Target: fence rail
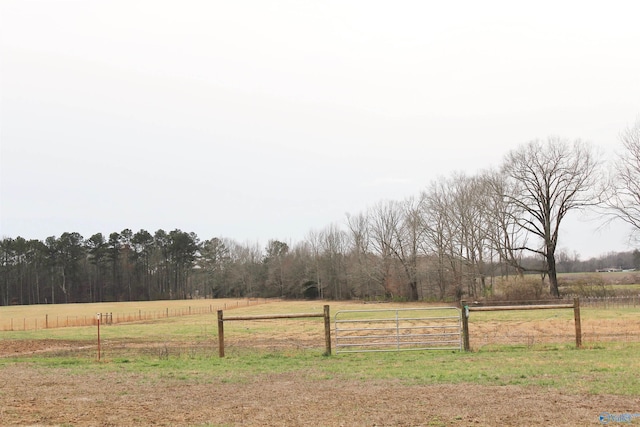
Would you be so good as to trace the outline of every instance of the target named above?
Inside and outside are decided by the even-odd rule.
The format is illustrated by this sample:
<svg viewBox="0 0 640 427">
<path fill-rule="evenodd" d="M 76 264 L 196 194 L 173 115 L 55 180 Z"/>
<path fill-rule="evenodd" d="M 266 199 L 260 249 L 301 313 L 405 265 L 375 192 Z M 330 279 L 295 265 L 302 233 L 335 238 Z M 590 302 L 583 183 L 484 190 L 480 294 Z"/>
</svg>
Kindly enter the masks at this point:
<svg viewBox="0 0 640 427">
<path fill-rule="evenodd" d="M 219 357 L 221 358 L 225 357 L 225 345 L 224 322 L 227 321 L 251 321 L 258 320 L 281 319 L 314 318 L 324 317 L 325 345 L 325 355 L 330 356 L 332 352 L 331 345 L 330 311 L 330 305 L 324 305 L 323 309 L 323 313 L 290 313 L 280 314 L 258 315 L 232 316 L 225 317 L 223 310 L 217 310 L 218 322 L 218 331 Z"/>
<path fill-rule="evenodd" d="M 465 351 L 470 351 L 470 341 L 469 320 L 470 312 L 514 311 L 515 310 L 534 310 L 573 309 L 574 315 L 575 337 L 576 347 L 581 349 L 582 343 L 582 326 L 580 310 L 581 302 L 579 298 L 574 298 L 573 303 L 555 304 L 547 302 L 543 302 L 531 304 L 507 305 L 493 305 L 487 306 L 479 305 L 468 305 L 466 301 L 461 301 L 461 306 L 464 311 L 462 318 L 463 339 Z"/>
</svg>

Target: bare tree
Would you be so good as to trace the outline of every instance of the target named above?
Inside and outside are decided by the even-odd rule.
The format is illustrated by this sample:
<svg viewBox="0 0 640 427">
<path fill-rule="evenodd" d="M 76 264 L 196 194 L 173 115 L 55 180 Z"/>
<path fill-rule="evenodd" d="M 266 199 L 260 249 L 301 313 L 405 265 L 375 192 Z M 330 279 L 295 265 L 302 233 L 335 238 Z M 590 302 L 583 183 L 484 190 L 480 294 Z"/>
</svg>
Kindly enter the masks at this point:
<svg viewBox="0 0 640 427">
<path fill-rule="evenodd" d="M 263 260 L 263 252 L 258 242 L 241 244 L 234 241 L 225 239 L 225 244 L 229 249 L 229 254 L 232 261 L 230 275 L 232 282 L 237 290 L 239 295 L 255 296 L 260 294 L 266 280 L 266 269 Z"/>
<path fill-rule="evenodd" d="M 306 242 L 308 245 L 313 258 L 314 264 L 315 283 L 317 288 L 318 292 L 320 298 L 324 298 L 324 290 L 323 283 L 321 279 L 321 269 L 320 264 L 322 253 L 321 234 L 313 230 L 307 233 Z"/>
<path fill-rule="evenodd" d="M 320 240 L 320 245 L 322 252 L 322 270 L 321 279 L 326 287 L 325 291 L 330 289 L 333 299 L 342 299 L 350 297 L 350 291 L 346 278 L 346 269 L 345 262 L 347 250 L 347 244 L 348 240 L 346 232 L 342 230 L 334 223 L 325 228 L 321 233 Z"/>
<path fill-rule="evenodd" d="M 418 285 L 419 281 L 418 268 L 418 257 L 423 238 L 424 230 L 421 205 L 423 199 L 408 198 L 398 206 L 400 210 L 400 221 L 393 224 L 394 225 L 391 249 L 394 256 L 400 263 L 408 281 L 409 299 L 416 302 L 419 298 Z"/>
<path fill-rule="evenodd" d="M 478 294 L 477 286 L 479 281 L 482 293 L 486 293 L 486 268 L 485 261 L 486 253 L 489 247 L 489 217 L 486 207 L 486 200 L 489 194 L 482 178 L 477 176 L 470 177 L 463 175 L 458 175 L 453 178 L 454 199 L 452 217 L 458 224 L 459 231 L 455 237 L 464 274 L 463 278 L 467 286 L 467 293 L 475 298 Z"/>
<path fill-rule="evenodd" d="M 347 226 L 351 249 L 350 257 L 352 262 L 347 265 L 350 270 L 349 274 L 355 287 L 354 290 L 362 297 L 370 298 L 374 295 L 376 290 L 372 283 L 375 281 L 375 275 L 372 271 L 373 262 L 371 252 L 370 233 L 369 219 L 367 213 L 361 213 L 356 215 L 347 214 Z"/>
<path fill-rule="evenodd" d="M 394 247 L 396 240 L 396 232 L 401 222 L 401 211 L 396 201 L 387 201 L 385 202 L 380 202 L 370 209 L 368 214 L 370 230 L 369 233 L 371 245 L 374 252 L 379 258 L 377 271 L 379 284 L 384 288 L 387 297 L 394 295 L 394 291 L 397 285 L 394 281 Z"/>
<path fill-rule="evenodd" d="M 440 286 L 440 297 L 443 298 L 447 282 L 453 285 L 456 297 L 460 298 L 465 292 L 470 296 L 475 297 L 480 293 L 485 294 L 491 290 L 486 284 L 491 258 L 490 234 L 492 227 L 492 217 L 489 213 L 491 189 L 483 176 L 468 176 L 457 172 L 451 177 L 432 184 L 424 196 L 424 206 L 425 244 L 437 257 L 438 282 Z"/>
<path fill-rule="evenodd" d="M 448 187 L 448 183 L 442 180 L 432 182 L 430 186 L 422 195 L 423 202 L 422 206 L 424 223 L 424 231 L 423 252 L 435 254 L 435 269 L 431 269 L 432 282 L 437 283 L 438 299 L 444 299 L 449 290 L 449 285 L 452 283 L 457 286 L 457 273 L 456 264 L 451 262 L 453 249 L 452 238 L 457 232 L 455 226 L 450 217 L 451 196 Z"/>
<path fill-rule="evenodd" d="M 620 219 L 633 227 L 632 236 L 636 241 L 640 241 L 640 118 L 634 126 L 628 128 L 619 136 L 624 149 L 622 153 L 618 154 L 614 167 L 614 176 L 612 181 L 611 190 L 608 194 L 604 204 L 608 214 L 615 218 Z"/>
<path fill-rule="evenodd" d="M 518 226 L 517 218 L 522 218 L 524 212 L 522 208 L 514 203 L 510 203 L 507 194 L 515 194 L 515 185 L 513 181 L 505 181 L 503 175 L 498 172 L 488 172 L 482 175 L 490 195 L 486 198 L 487 210 L 490 216 L 488 234 L 491 247 L 491 251 L 496 253 L 501 267 L 505 267 L 502 272 L 503 277 L 509 275 L 509 267 L 514 268 L 519 276 L 524 272 L 521 265 L 523 254 L 523 248 L 527 246 L 527 236 L 524 229 Z"/>
<path fill-rule="evenodd" d="M 544 143 L 538 140 L 534 140 L 508 153 L 505 157 L 502 169 L 505 178 L 513 182 L 514 192 L 503 194 L 508 203 L 516 206 L 515 212 L 524 212 L 521 216 L 513 218 L 519 227 L 537 238 L 538 245 L 528 244 L 520 248 L 543 257 L 546 265 L 541 269 L 549 275 L 550 291 L 553 296 L 560 297 L 557 278 L 555 254 L 558 243 L 560 225 L 568 212 L 597 204 L 596 187 L 596 175 L 599 163 L 593 150 L 586 144 L 578 140 L 571 143 L 555 137 L 550 137 Z"/>
</svg>

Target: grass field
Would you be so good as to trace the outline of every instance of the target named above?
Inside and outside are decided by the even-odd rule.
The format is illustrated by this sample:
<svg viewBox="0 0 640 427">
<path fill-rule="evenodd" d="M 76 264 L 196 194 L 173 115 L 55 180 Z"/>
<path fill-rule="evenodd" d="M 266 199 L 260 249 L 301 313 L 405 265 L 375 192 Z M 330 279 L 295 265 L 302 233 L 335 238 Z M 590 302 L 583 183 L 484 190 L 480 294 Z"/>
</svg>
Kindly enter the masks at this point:
<svg viewBox="0 0 640 427">
<path fill-rule="evenodd" d="M 96 324 L 96 313 L 112 313 L 112 319 L 115 323 L 142 320 L 151 320 L 193 314 L 201 314 L 214 313 L 220 309 L 231 309 L 262 304 L 267 301 L 263 299 L 223 299 L 217 300 L 198 299 L 194 300 L 169 300 L 109 303 L 64 304 L 0 306 L 0 331 L 46 329 L 73 326 L 86 326 Z"/>
<path fill-rule="evenodd" d="M 630 415 L 629 425 L 640 425 L 640 358 L 640 310 L 583 309 L 584 349 L 575 349 L 571 310 L 557 310 L 472 313 L 470 324 L 473 352 L 435 351 L 352 354 L 324 357 L 323 326 L 321 318 L 229 322 L 225 324 L 226 358 L 217 357 L 217 321 L 216 312 L 171 317 L 102 326 L 102 361 L 97 361 L 96 326 L 28 330 L 0 331 L 0 425 L 187 425 L 191 426 L 326 425 L 423 425 L 427 426 L 468 425 L 600 425 L 599 414 Z M 288 313 L 321 313 L 324 302 L 273 302 L 247 306 L 240 301 L 226 301 L 229 315 Z M 108 307 L 75 305 L 60 309 L 82 313 L 153 311 L 144 303 L 132 309 L 129 304 Z M 332 313 L 341 310 L 413 307 L 420 305 L 363 304 L 351 302 L 329 302 Z M 16 318 L 27 314 L 9 306 Z M 207 301 L 203 306 L 216 305 L 223 301 Z M 171 302 L 177 306 L 195 303 Z M 7 311 L 0 310 L 4 322 Z"/>
</svg>

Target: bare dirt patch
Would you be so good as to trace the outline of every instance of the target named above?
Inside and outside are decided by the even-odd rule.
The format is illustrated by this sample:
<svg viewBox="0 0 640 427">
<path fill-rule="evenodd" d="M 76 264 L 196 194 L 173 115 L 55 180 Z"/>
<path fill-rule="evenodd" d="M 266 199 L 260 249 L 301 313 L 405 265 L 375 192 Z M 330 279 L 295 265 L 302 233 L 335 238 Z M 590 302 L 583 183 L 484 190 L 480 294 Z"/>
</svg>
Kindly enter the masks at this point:
<svg viewBox="0 0 640 427">
<path fill-rule="evenodd" d="M 46 340 L 0 340 L 0 357 L 6 357 L 25 356 L 47 352 L 76 350 L 83 348 L 87 348 L 88 344 L 84 344 L 78 341 L 54 340 L 44 339 Z"/>
<path fill-rule="evenodd" d="M 548 425 L 561 426 L 598 425 L 598 415 L 603 411 L 623 413 L 640 407 L 640 399 L 636 397 L 603 395 L 568 395 L 551 389 L 466 385 L 407 386 L 395 381 L 346 381 L 320 378 L 313 372 L 263 375 L 235 383 L 204 375 L 193 380 L 109 371 L 86 373 L 78 375 L 21 364 L 3 367 L 0 383 L 0 425 L 72 425 L 77 426 L 172 425 L 313 426 L 429 426 L 437 425 L 474 426 L 513 426 Z"/>
</svg>

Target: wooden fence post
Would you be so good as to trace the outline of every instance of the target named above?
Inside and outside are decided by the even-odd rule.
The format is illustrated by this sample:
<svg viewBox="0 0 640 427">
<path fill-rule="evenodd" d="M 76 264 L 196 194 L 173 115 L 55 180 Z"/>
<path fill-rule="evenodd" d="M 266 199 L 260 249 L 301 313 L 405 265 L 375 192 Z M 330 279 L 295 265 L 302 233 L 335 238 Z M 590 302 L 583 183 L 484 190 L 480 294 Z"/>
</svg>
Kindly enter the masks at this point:
<svg viewBox="0 0 640 427">
<path fill-rule="evenodd" d="M 469 327 L 468 324 L 469 311 L 467 303 L 465 301 L 461 301 L 461 307 L 462 311 L 461 315 L 462 319 L 463 339 L 463 345 L 464 351 L 470 351 Z"/>
<path fill-rule="evenodd" d="M 101 317 L 102 317 L 101 313 L 96 314 L 97 326 L 97 357 L 99 362 L 101 359 L 101 348 L 100 329 Z"/>
<path fill-rule="evenodd" d="M 325 339 L 325 348 L 326 346 L 325 355 L 329 357 L 332 353 L 331 344 L 331 335 L 330 312 L 330 305 L 324 305 L 324 317 Z"/>
<path fill-rule="evenodd" d="M 219 357 L 222 358 L 225 356 L 224 351 L 224 326 L 223 313 L 222 309 L 217 311 L 218 319 L 218 330 L 219 352 Z"/>
<path fill-rule="evenodd" d="M 576 336 L 576 346 L 578 349 L 581 348 L 582 341 L 581 338 L 581 329 L 580 306 L 580 302 L 579 298 L 574 298 L 574 316 Z"/>
</svg>

